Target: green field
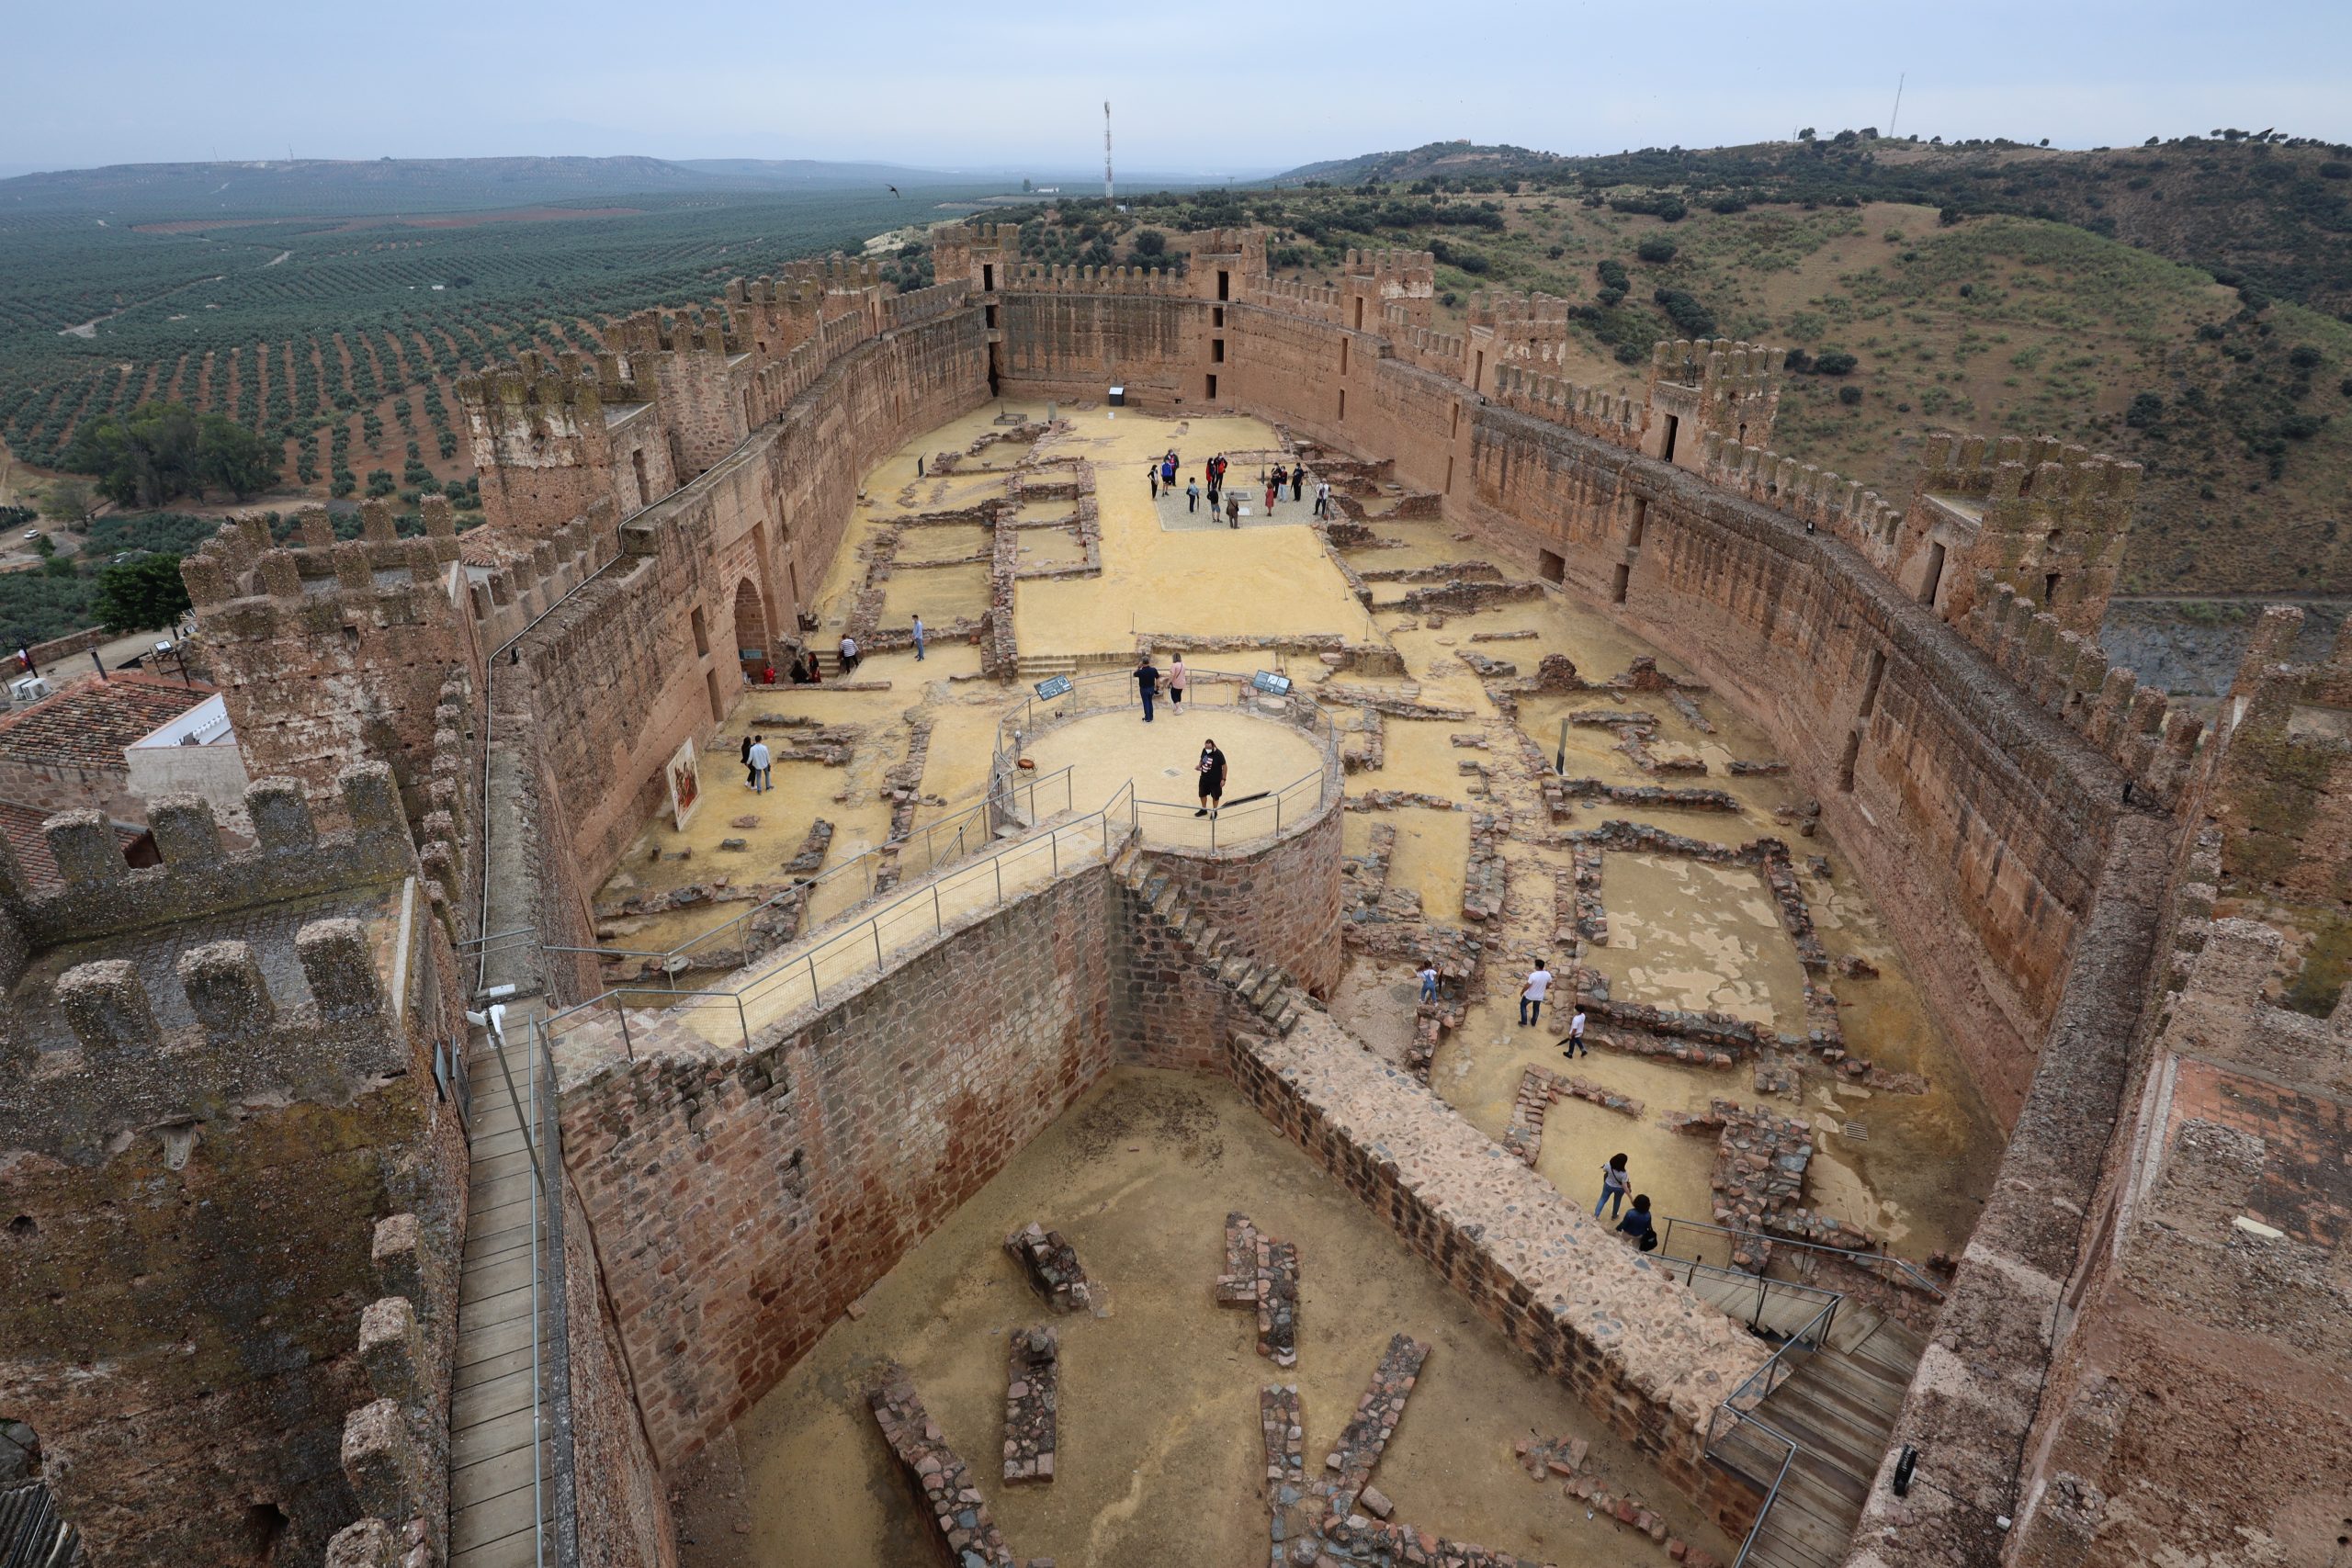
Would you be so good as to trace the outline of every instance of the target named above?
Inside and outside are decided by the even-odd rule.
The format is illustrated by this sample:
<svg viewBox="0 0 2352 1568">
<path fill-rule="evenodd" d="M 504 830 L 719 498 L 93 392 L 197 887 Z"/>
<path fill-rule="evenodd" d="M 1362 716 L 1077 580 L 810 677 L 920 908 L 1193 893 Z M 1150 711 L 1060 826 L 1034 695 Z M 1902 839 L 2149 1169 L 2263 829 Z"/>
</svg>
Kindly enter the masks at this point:
<svg viewBox="0 0 2352 1568">
<path fill-rule="evenodd" d="M 847 249 L 893 227 L 956 217 L 983 188 L 828 188 L 795 195 L 759 189 L 611 190 L 504 209 L 482 207 L 494 186 L 427 186 L 444 197 L 472 197 L 470 211 L 392 217 L 376 183 L 316 193 L 324 210 L 299 215 L 266 209 L 290 199 L 284 190 L 262 192 L 221 217 L 198 211 L 187 176 L 151 181 L 97 180 L 101 192 L 25 181 L 0 182 L 0 438 L 19 463 L 51 468 L 84 420 L 166 399 L 223 413 L 284 445 L 288 484 L 319 495 L 356 491 L 378 473 L 410 490 L 424 473 L 446 482 L 467 471 L 455 433 L 451 382 L 461 371 L 511 359 L 525 348 L 594 349 L 600 326 L 637 310 L 708 301 L 729 278 L 773 272 L 790 260 Z M 928 282 L 928 260 L 888 268 L 896 282 Z M 536 198 L 549 188 L 545 179 L 513 187 Z"/>
</svg>

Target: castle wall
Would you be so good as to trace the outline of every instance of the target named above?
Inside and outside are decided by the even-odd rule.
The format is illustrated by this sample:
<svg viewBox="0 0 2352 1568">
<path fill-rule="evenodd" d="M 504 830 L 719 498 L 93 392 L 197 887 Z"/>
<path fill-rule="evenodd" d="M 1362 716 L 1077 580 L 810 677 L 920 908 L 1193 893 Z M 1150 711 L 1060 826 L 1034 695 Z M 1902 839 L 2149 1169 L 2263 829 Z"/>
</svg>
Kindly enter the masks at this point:
<svg viewBox="0 0 2352 1568">
<path fill-rule="evenodd" d="M 1162 412 L 1209 405 L 1200 367 L 1208 359 L 1207 309 L 1193 302 L 1155 295 L 1035 293 L 998 296 L 998 319 L 1002 340 L 998 361 L 1004 382 L 1017 382 L 1024 398 L 1101 402 L 1112 384 L 1125 385 L 1128 404 Z M 1220 384 L 1219 404 L 1230 400 Z"/>
<path fill-rule="evenodd" d="M 609 1066 L 563 1093 L 565 1157 L 595 1236 L 608 1297 L 656 1457 L 666 1467 L 691 1454 L 769 1390 L 841 1313 L 1092 1083 L 1112 1060 L 1107 945 L 1108 874 L 1100 864 L 1076 869 L 944 937 L 808 1015 L 754 1039 L 752 1049 L 682 1049 Z"/>
<path fill-rule="evenodd" d="M 745 442 L 690 485 L 632 518 L 621 533 L 626 559 L 564 602 L 519 647 L 526 728 L 502 733 L 528 750 L 514 787 L 544 787 L 549 797 L 529 808 L 539 832 L 558 835 L 536 862 L 567 861 L 579 887 L 597 886 L 645 819 L 667 799 L 662 766 L 684 739 L 708 738 L 743 683 L 735 655 L 734 589 L 748 577 L 771 606 L 771 649 L 791 628 L 793 581 L 812 595 L 843 537 L 863 473 L 904 439 L 963 413 L 985 398 L 985 353 L 976 314 L 958 310 L 851 347 L 794 400 L 779 422 Z M 584 905 L 543 908 L 542 929 L 584 931 Z"/>
<path fill-rule="evenodd" d="M 622 1344 L 606 1307 L 589 1217 L 571 1182 L 563 1183 L 568 1377 L 576 1479 L 574 1512 L 582 1562 L 606 1568 L 676 1568 L 677 1542 L 663 1483 L 640 1416 Z"/>
<path fill-rule="evenodd" d="M 1833 536 L 1811 535 L 1788 513 L 1707 483 L 1687 470 L 1704 432 L 1680 433 L 1674 464 L 1636 455 L 1645 431 L 1628 405 L 1483 372 L 1508 407 L 1475 394 L 1459 379 L 1394 358 L 1385 340 L 1269 305 L 1229 303 L 1219 398 L 1336 449 L 1393 456 L 1400 482 L 1441 496 L 1445 518 L 1481 536 L 1484 549 L 1604 607 L 1722 690 L 1768 728 L 1861 872 L 1983 1090 L 2005 1121 L 2018 1115 L 2097 881 L 2120 795 L 2120 777 L 2064 723 L 1995 672 L 1953 630 Z M 1105 341 L 1126 342 L 1136 306 L 1205 318 L 1210 303 L 1057 293 L 1007 301 L 1007 319 L 1029 326 L 1028 307 L 1051 310 L 1051 331 L 1007 352 L 1010 378 L 1023 393 L 1083 385 Z M 1693 424 L 1737 404 L 1751 376 L 1744 368 L 1691 391 Z M 1137 343 L 1197 341 L 1204 328 L 1159 330 Z"/>
<path fill-rule="evenodd" d="M 1305 828 L 1287 823 L 1281 838 L 1272 842 L 1220 851 L 1155 850 L 1148 856 L 1155 873 L 1167 876 L 1187 904 L 1235 939 L 1241 951 L 1261 963 L 1279 965 L 1310 994 L 1328 998 L 1336 988 L 1345 963 L 1341 933 L 1340 875 L 1343 812 L 1337 777 L 1328 781 L 1329 798 Z"/>
<path fill-rule="evenodd" d="M 428 1341 L 446 1348 L 465 1205 L 463 1131 L 435 1089 L 434 1050 L 458 1009 L 451 953 L 413 879 L 375 874 L 410 853 L 387 772 L 378 765 L 351 781 L 357 837 L 320 840 L 291 785 L 256 785 L 248 806 L 266 836 L 255 852 L 224 857 L 200 802 L 161 803 L 156 825 L 164 864 L 77 880 L 17 914 L 37 943 L 67 943 L 0 1007 L 0 1381 L 10 1414 L 41 1437 L 51 1487 L 98 1562 L 260 1563 L 321 1560 L 329 1539 L 363 1510 L 343 1466 L 346 1415 L 375 1397 L 359 1350 L 360 1310 L 381 1294 L 375 1269 L 378 1220 L 395 1213 L 415 1216 L 418 1257 L 439 1263 L 438 1284 L 416 1291 Z M 404 1520 L 446 1512 L 446 1469 L 404 1495 Z M 446 1402 L 448 1369 L 427 1357 L 422 1378 Z M 447 1442 L 421 1423 L 409 1442 L 426 1452 Z M 65 1049 L 46 1033 L 61 1021 L 72 1031 Z"/>
</svg>

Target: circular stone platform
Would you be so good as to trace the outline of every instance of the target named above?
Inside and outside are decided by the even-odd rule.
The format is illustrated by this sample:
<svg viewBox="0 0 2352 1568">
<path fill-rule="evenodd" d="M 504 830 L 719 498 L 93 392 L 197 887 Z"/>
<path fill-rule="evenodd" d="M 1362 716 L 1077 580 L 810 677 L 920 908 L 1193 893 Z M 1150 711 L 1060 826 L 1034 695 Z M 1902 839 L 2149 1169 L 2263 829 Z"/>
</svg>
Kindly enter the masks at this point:
<svg viewBox="0 0 2352 1568">
<path fill-rule="evenodd" d="M 1321 781 L 1298 783 L 1326 768 L 1329 753 L 1315 736 L 1286 722 L 1227 705 L 1221 692 L 1217 705 L 1197 709 L 1189 701 L 1181 715 L 1159 702 L 1154 723 L 1143 723 L 1139 705 L 1078 716 L 1035 736 L 1022 753 L 1036 764 L 1031 778 L 1045 778 L 1066 767 L 1072 770 L 1070 803 L 1078 811 L 1096 810 L 1130 781 L 1134 783 L 1146 844 L 1207 849 L 1262 839 L 1279 829 L 1272 799 L 1239 804 L 1243 796 L 1286 790 L 1278 807 L 1281 831 L 1304 824 L 1322 802 Z M 1213 738 L 1227 758 L 1227 807 L 1214 824 L 1192 814 L 1198 805 L 1195 764 L 1204 740 Z"/>
</svg>

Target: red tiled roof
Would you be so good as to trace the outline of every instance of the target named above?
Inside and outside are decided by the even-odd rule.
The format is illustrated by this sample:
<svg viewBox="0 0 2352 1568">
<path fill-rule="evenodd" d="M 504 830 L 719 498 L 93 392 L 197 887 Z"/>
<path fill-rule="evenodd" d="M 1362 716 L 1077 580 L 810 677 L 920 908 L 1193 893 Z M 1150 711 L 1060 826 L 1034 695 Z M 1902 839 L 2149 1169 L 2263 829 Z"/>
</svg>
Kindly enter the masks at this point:
<svg viewBox="0 0 2352 1568">
<path fill-rule="evenodd" d="M 190 686 L 133 671 L 119 671 L 106 679 L 88 675 L 34 705 L 0 719 L 0 757 L 29 765 L 123 768 L 123 749 L 212 696 L 215 688 L 199 682 Z"/>
<path fill-rule="evenodd" d="M 55 812 L 49 809 L 0 801 L 0 838 L 4 838 L 14 852 L 30 890 L 44 890 L 62 886 L 62 877 L 49 848 L 40 826 Z M 115 829 L 119 842 L 127 851 L 143 836 L 143 830 L 117 824 Z"/>
</svg>

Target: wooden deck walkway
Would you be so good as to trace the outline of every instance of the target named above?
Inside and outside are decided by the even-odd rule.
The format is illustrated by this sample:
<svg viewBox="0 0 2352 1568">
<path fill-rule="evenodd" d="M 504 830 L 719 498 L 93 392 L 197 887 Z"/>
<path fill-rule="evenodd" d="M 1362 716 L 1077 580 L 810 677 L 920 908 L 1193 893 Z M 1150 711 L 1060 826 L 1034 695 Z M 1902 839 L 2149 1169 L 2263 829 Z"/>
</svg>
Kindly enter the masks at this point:
<svg viewBox="0 0 2352 1568">
<path fill-rule="evenodd" d="M 515 1100 L 530 1111 L 528 1018 L 540 1011 L 536 999 L 510 1005 L 505 1017 L 504 1055 L 485 1030 L 474 1028 L 469 1046 L 471 1189 L 468 1231 L 462 1260 L 451 1413 L 449 1561 L 453 1568 L 529 1568 L 537 1562 L 537 1497 L 551 1514 L 555 1489 L 551 1473 L 535 1489 L 540 1450 L 534 1424 L 533 1289 L 537 1267 L 532 1157 Z M 550 1310 L 543 1280 L 538 1305 Z"/>
</svg>

